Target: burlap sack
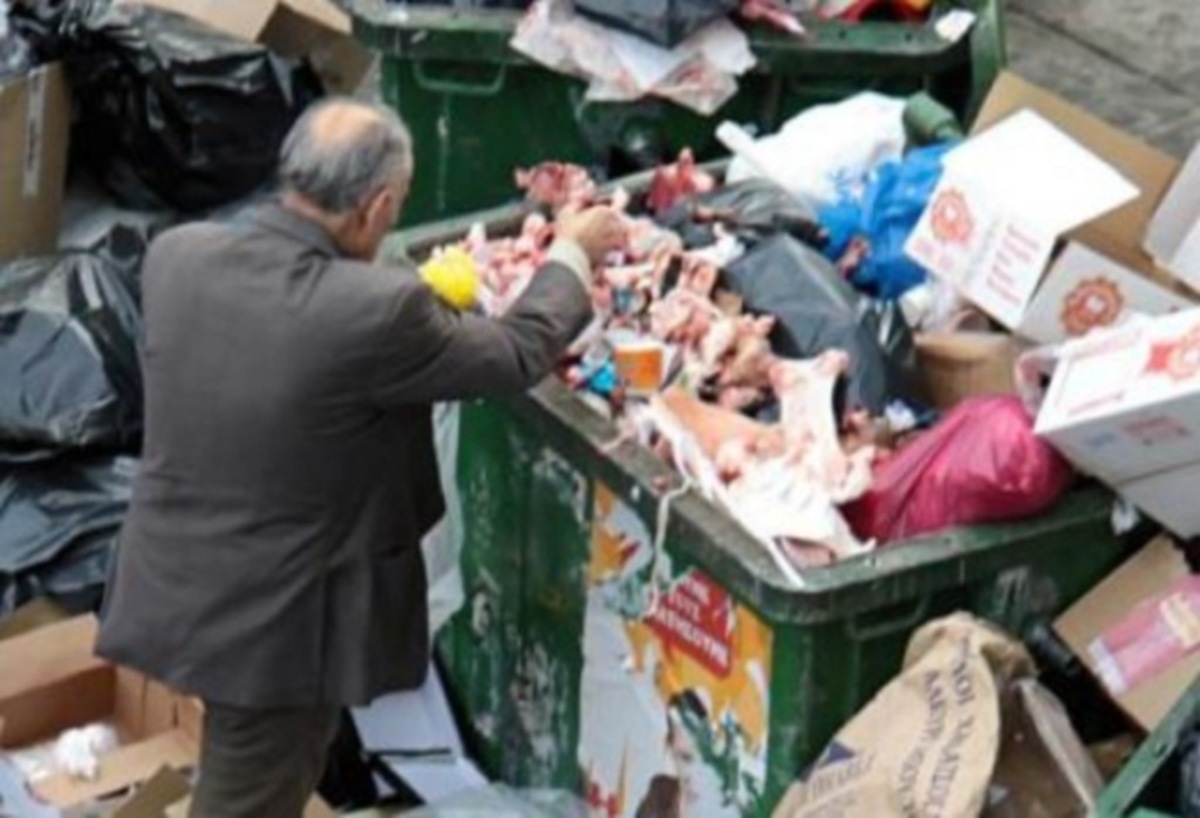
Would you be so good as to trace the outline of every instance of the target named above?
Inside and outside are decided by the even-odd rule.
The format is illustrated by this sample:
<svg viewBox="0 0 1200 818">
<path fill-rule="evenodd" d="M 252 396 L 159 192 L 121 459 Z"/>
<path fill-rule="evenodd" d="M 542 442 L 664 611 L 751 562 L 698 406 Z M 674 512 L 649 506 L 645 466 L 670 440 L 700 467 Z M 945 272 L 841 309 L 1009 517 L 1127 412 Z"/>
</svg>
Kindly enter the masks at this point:
<svg viewBox="0 0 1200 818">
<path fill-rule="evenodd" d="M 776 818 L 978 818 L 985 805 L 1001 742 L 1001 693 L 1013 680 L 1033 674 L 1034 664 L 1023 646 L 995 628 L 967 614 L 956 614 L 923 627 L 911 639 L 902 671 L 841 731 L 806 776 L 793 785 L 774 814 Z"/>
</svg>

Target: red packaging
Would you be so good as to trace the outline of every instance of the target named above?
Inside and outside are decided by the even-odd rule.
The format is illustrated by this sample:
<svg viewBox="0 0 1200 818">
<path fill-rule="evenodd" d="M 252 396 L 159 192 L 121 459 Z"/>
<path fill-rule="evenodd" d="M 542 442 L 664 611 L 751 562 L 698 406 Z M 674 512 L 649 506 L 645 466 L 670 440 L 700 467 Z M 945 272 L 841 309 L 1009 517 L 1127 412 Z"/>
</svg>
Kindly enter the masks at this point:
<svg viewBox="0 0 1200 818">
<path fill-rule="evenodd" d="M 1068 462 L 1033 432 L 1034 420 L 1019 398 L 1012 396 L 967 399 L 943 418 L 941 422 L 878 466 L 872 490 L 843 510 L 856 536 L 885 543 L 961 525 L 1015 520 L 1039 514 L 1053 506 L 1074 481 L 1074 473 Z"/>
<path fill-rule="evenodd" d="M 1087 648 L 1096 665 L 1096 670 L 1111 693 L 1119 696 L 1156 676 L 1200 646 L 1200 577 L 1191 576 L 1180 579 L 1162 594 L 1139 604 L 1126 618 L 1095 639 Z"/>
</svg>

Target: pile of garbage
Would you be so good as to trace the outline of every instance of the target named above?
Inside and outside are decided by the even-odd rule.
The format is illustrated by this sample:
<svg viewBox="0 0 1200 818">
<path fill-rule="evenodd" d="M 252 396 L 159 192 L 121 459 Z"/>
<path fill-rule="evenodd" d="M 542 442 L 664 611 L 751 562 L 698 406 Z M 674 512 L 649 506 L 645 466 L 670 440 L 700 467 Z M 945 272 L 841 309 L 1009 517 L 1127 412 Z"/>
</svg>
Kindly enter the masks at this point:
<svg viewBox="0 0 1200 818">
<path fill-rule="evenodd" d="M 1017 397 L 984 397 L 957 407 L 926 432 L 936 416 L 918 366 L 914 332 L 960 325 L 968 317 L 987 322 L 904 255 L 903 245 L 927 204 L 949 144 L 908 148 L 902 124 L 905 102 L 867 94 L 802 114 L 771 140 L 807 139 L 808 149 L 780 184 L 753 170 L 773 148 L 761 142 L 724 177 L 695 163 L 688 152 L 654 172 L 645 190 L 601 189 L 582 168 L 551 162 L 515 174 L 535 209 L 515 236 L 488 236 L 479 224 L 456 246 L 435 250 L 431 264 L 443 268 L 451 258 L 466 259 L 479 269 L 478 305 L 486 314 L 501 315 L 532 279 L 554 237 L 553 213 L 563 208 L 606 202 L 624 215 L 628 243 L 599 270 L 592 293 L 597 319 L 574 344 L 559 374 L 594 406 L 618 420 L 624 438 L 649 446 L 677 469 L 686 482 L 728 512 L 769 548 L 785 573 L 868 552 L 877 545 L 962 524 L 1023 518 L 1048 510 L 1073 484 L 1074 472 L 1054 450 L 1033 435 L 1033 415 Z M 859 141 L 840 139 L 835 147 L 809 136 L 832 119 L 863 121 L 864 111 L 884 123 Z"/>
</svg>

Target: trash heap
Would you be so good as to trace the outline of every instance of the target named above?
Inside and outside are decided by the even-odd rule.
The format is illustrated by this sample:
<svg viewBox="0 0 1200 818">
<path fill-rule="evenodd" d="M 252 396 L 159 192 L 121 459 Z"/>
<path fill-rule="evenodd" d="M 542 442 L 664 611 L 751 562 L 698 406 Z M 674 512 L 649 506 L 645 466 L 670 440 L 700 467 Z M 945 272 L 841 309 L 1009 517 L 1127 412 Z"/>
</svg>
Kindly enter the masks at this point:
<svg viewBox="0 0 1200 818">
<path fill-rule="evenodd" d="M 1031 415 L 1018 398 L 981 398 L 956 408 L 931 431 L 923 431 L 935 417 L 919 369 L 912 325 L 960 324 L 973 312 L 905 257 L 902 244 L 920 216 L 949 145 L 918 147 L 905 154 L 904 103 L 869 94 L 803 114 L 783 132 L 803 134 L 832 117 L 859 117 L 870 108 L 889 126 L 827 160 L 823 169 L 796 170 L 791 190 L 733 164 L 729 183 L 684 152 L 675 163 L 657 169 L 643 192 L 599 188 L 583 169 L 553 162 L 517 172 L 515 180 L 535 206 L 516 235 L 489 237 L 479 224 L 456 246 L 435 251 L 433 265 L 444 264 L 449 255 L 469 256 L 479 270 L 479 308 L 501 315 L 530 281 L 554 238 L 553 214 L 562 208 L 606 202 L 625 215 L 628 244 L 605 261 L 592 290 L 596 321 L 575 343 L 559 375 L 597 408 L 618 419 L 623 438 L 647 445 L 675 467 L 685 482 L 725 509 L 764 544 L 787 572 L 868 552 L 877 545 L 961 524 L 1023 518 L 1049 509 L 1072 484 L 1073 472 L 1049 446 L 1033 436 Z M 996 453 L 984 466 L 963 456 L 970 450 Z M 834 184 L 830 179 L 858 172 L 858 185 Z"/>
</svg>

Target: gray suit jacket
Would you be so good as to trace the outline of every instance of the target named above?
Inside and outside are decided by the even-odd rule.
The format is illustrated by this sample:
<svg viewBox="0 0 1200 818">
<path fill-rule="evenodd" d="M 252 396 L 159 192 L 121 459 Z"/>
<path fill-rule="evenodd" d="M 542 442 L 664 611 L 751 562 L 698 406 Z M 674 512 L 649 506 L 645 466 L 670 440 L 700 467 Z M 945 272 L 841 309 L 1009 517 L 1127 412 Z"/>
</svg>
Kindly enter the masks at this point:
<svg viewBox="0 0 1200 818">
<path fill-rule="evenodd" d="M 205 699 L 246 708 L 365 703 L 383 692 L 418 685 L 426 675 L 429 651 L 426 584 L 419 541 L 443 513 L 431 426 L 431 402 L 526 390 L 549 372 L 556 358 L 591 317 L 590 300 L 578 274 L 564 264 L 547 264 L 509 313 L 497 320 L 453 312 L 412 271 L 344 260 L 321 227 L 272 205 L 232 225 L 195 224 L 169 231 L 152 244 L 144 266 L 146 430 L 142 465 L 104 607 L 98 653 Z"/>
</svg>

